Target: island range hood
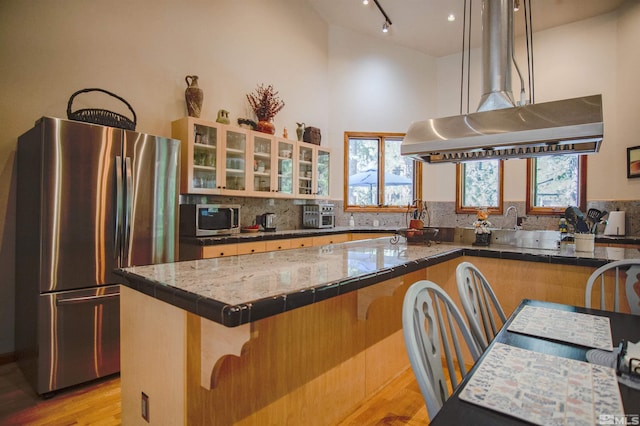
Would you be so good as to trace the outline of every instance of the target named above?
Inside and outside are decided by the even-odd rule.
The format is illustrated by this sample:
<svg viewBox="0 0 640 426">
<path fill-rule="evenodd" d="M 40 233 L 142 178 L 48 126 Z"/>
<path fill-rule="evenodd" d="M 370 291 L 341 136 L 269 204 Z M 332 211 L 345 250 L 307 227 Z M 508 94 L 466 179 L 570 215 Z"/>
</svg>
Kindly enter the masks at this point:
<svg viewBox="0 0 640 426">
<path fill-rule="evenodd" d="M 571 99 L 520 106 L 515 106 L 511 92 L 511 67 L 513 47 L 513 0 L 483 0 L 482 6 L 483 32 L 483 93 L 477 113 L 418 121 L 411 124 L 401 145 L 401 153 L 421 161 L 433 163 L 496 159 L 525 158 L 546 155 L 595 153 L 599 151 L 603 136 L 602 95 L 594 95 Z"/>
</svg>

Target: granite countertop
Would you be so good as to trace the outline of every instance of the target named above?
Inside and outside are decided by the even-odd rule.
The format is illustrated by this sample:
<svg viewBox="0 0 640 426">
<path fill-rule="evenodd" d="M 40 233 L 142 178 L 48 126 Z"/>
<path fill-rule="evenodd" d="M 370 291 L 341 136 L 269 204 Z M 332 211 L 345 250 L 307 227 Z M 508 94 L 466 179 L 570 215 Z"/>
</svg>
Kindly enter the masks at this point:
<svg viewBox="0 0 640 426">
<path fill-rule="evenodd" d="M 334 227 L 332 228 L 308 229 L 284 230 L 269 232 L 262 231 L 256 232 L 241 233 L 230 235 L 225 235 L 206 237 L 190 237 L 180 236 L 180 242 L 183 243 L 204 246 L 210 245 L 240 243 L 245 242 L 268 240 L 311 237 L 315 236 L 332 235 L 350 233 L 395 233 L 398 227 Z"/>
<path fill-rule="evenodd" d="M 332 228 L 310 229 L 280 230 L 273 232 L 266 232 L 262 231 L 256 232 L 206 237 L 190 237 L 180 236 L 180 243 L 202 246 L 248 242 L 256 241 L 298 238 L 349 233 L 394 233 L 398 230 L 398 226 L 386 227 L 360 226 L 353 227 L 340 226 Z M 608 244 L 633 244 L 640 245 L 640 237 L 636 236 L 607 236 L 599 234 L 595 238 L 595 243 Z M 455 228 L 439 228 L 442 229 L 449 229 L 453 231 Z"/>
<path fill-rule="evenodd" d="M 515 247 L 494 245 L 482 248 L 452 243 L 433 244 L 429 246 L 422 244 L 405 244 L 404 239 L 393 245 L 391 236 L 321 246 L 237 256 L 125 268 L 117 271 L 126 279 L 125 285 L 178 307 L 229 327 L 247 323 L 359 289 L 442 262 L 465 255 L 598 267 L 612 260 L 640 258 L 640 249 L 597 247 L 593 253 L 576 253 L 572 244 L 563 244 L 557 250 L 524 249 Z"/>
</svg>

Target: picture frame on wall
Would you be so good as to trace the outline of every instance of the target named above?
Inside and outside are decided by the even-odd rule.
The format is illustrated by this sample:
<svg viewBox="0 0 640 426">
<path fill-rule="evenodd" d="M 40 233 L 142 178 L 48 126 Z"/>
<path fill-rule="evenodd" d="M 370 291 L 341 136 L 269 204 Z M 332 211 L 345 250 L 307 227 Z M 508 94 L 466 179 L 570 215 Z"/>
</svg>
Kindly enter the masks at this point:
<svg viewBox="0 0 640 426">
<path fill-rule="evenodd" d="M 627 148 L 627 178 L 640 178 L 640 146 L 631 147 Z"/>
</svg>

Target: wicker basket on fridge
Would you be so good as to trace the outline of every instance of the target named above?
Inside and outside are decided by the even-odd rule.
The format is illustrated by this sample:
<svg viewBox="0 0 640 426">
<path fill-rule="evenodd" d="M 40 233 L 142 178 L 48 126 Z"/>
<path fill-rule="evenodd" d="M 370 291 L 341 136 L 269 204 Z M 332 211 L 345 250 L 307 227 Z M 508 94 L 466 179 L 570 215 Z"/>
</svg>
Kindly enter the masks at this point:
<svg viewBox="0 0 640 426">
<path fill-rule="evenodd" d="M 79 121 L 96 124 L 120 128 L 128 130 L 135 130 L 137 118 L 135 112 L 129 103 L 121 97 L 103 89 L 95 88 L 87 88 L 75 92 L 69 99 L 67 107 L 67 117 L 71 120 Z M 124 103 L 132 113 L 133 119 L 127 117 L 117 113 L 103 109 L 93 108 L 80 109 L 76 111 L 72 111 L 72 104 L 75 97 L 80 94 L 90 92 L 97 92 L 95 91 L 104 93 L 113 97 Z"/>
</svg>

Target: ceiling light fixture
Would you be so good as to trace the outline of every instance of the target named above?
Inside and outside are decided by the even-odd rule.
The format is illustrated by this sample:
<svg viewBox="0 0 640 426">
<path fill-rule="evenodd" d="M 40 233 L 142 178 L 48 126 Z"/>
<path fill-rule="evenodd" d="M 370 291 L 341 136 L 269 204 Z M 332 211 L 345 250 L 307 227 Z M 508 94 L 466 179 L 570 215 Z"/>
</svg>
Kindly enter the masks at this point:
<svg viewBox="0 0 640 426">
<path fill-rule="evenodd" d="M 385 19 L 385 21 L 383 24 L 382 31 L 387 34 L 392 23 L 389 17 L 384 10 L 380 4 L 378 0 L 374 0 L 374 2 L 378 9 Z"/>
</svg>

